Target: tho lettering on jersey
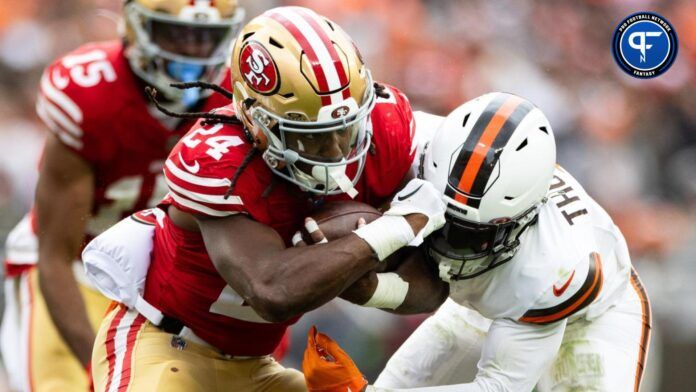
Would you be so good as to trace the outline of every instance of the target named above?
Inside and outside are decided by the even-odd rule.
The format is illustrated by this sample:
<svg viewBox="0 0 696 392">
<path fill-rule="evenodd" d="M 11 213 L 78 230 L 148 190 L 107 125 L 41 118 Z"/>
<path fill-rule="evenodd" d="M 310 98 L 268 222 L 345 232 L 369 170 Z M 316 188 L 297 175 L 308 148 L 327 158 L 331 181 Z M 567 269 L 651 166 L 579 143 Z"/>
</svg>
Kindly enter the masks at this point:
<svg viewBox="0 0 696 392">
<path fill-rule="evenodd" d="M 588 213 L 588 212 L 585 208 L 577 209 L 577 204 L 573 204 L 581 200 L 578 195 L 573 195 L 574 189 L 562 179 L 555 174 L 553 178 L 554 182 L 550 185 L 550 190 L 552 191 L 560 189 L 550 197 L 552 198 L 562 199 L 556 203 L 557 206 L 570 226 L 574 224 L 573 219 Z"/>
</svg>

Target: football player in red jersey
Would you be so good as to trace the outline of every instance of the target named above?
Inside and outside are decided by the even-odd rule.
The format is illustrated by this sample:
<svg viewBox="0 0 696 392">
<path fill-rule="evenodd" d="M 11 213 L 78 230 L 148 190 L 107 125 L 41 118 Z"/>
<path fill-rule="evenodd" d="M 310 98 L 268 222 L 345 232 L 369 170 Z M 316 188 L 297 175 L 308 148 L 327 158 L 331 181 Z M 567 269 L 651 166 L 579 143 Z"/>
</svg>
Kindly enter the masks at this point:
<svg viewBox="0 0 696 392">
<path fill-rule="evenodd" d="M 107 300 L 86 284 L 80 264 L 74 263 L 83 242 L 132 212 L 160 201 L 167 189 L 161 173 L 162 165 L 170 149 L 192 123 L 162 116 L 149 103 L 143 88 L 148 85 L 158 87 L 172 106 L 205 110 L 225 104 L 219 96 L 205 97 L 199 89 L 182 91 L 172 87 L 169 83 L 201 80 L 229 85 L 224 65 L 231 42 L 245 15 L 235 0 L 196 1 L 182 0 L 128 0 L 124 7 L 125 33 L 123 41 L 89 43 L 56 60 L 43 72 L 37 104 L 37 112 L 50 131 L 44 151 L 34 208 L 14 230 L 8 240 L 5 292 L 7 303 L 2 330 L 2 354 L 14 390 L 51 390 L 72 391 L 87 390 L 89 377 L 85 371 L 89 366 L 95 331 L 107 306 Z"/>
<path fill-rule="evenodd" d="M 418 239 L 443 223 L 444 206 L 432 186 L 423 182 L 410 183 L 392 202 L 392 207 L 382 217 L 341 239 L 313 246 L 291 247 L 294 232 L 319 203 L 329 200 L 357 200 L 377 206 L 389 200 L 406 180 L 414 156 L 412 111 L 406 97 L 393 87 L 375 84 L 350 38 L 333 22 L 303 7 L 283 7 L 270 10 L 245 25 L 236 41 L 232 56 L 233 103 L 208 114 L 173 149 L 164 165 L 165 179 L 170 191 L 154 224 L 154 248 L 138 312 L 119 305 L 106 316 L 98 333 L 93 356 L 93 379 L 98 390 L 267 391 L 306 390 L 304 378 L 298 371 L 284 368 L 269 357 L 289 325 L 303 313 L 326 303 L 377 266 L 393 251 Z M 310 232 L 316 233 L 316 222 L 309 220 L 305 224 Z"/>
</svg>

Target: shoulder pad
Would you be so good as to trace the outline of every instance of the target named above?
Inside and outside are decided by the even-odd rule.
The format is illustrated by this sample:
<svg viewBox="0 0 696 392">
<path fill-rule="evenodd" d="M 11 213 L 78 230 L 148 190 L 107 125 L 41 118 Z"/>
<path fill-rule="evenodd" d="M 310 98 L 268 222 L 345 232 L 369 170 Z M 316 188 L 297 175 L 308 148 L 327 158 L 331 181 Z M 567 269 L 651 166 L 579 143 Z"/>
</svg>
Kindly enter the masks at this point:
<svg viewBox="0 0 696 392">
<path fill-rule="evenodd" d="M 263 181 L 270 181 L 271 174 L 261 159 L 246 160 L 247 155 L 251 153 L 251 145 L 245 141 L 241 125 L 227 124 L 201 125 L 200 120 L 177 144 L 171 152 L 165 164 L 164 173 L 174 204 L 179 208 L 190 213 L 215 217 L 222 217 L 241 212 L 247 212 L 245 204 L 253 203 L 264 191 Z M 233 194 L 229 194 L 230 185 L 238 170 L 244 170 L 243 174 L 238 175 Z"/>
<path fill-rule="evenodd" d="M 365 179 L 369 194 L 374 196 L 376 201 L 390 197 L 396 192 L 403 179 L 409 171 L 415 156 L 417 145 L 414 141 L 415 127 L 412 110 L 407 98 L 396 88 L 384 85 L 383 93 L 389 97 L 378 98 L 375 107 L 370 115 L 373 133 L 372 141 L 373 147 L 368 154 L 363 175 Z"/>
<path fill-rule="evenodd" d="M 603 275 L 601 259 L 599 253 L 593 252 L 589 256 L 586 263 L 580 263 L 575 269 L 564 275 L 559 279 L 536 301 L 533 308 L 529 310 L 521 317 L 519 321 L 537 324 L 547 324 L 559 321 L 583 309 L 592 303 L 598 296 L 603 283 Z"/>
<path fill-rule="evenodd" d="M 415 173 L 418 173 L 418 177 L 422 178 L 423 176 L 421 172 L 426 147 L 433 139 L 435 133 L 445 119 L 445 117 L 432 114 L 422 111 L 414 111 L 413 115 L 415 123 L 415 131 L 413 141 L 414 147 L 411 148 L 416 150 L 416 157 L 412 165 Z"/>
<path fill-rule="evenodd" d="M 160 209 L 155 207 L 150 209 L 143 210 L 136 212 L 131 215 L 131 219 L 137 222 L 145 225 L 154 226 L 158 224 L 163 228 L 164 211 Z"/>
<path fill-rule="evenodd" d="M 383 88 L 382 93 L 385 97 L 377 97 L 375 107 L 372 112 L 371 116 L 375 137 L 379 137 L 379 133 L 390 133 L 395 134 L 409 142 L 409 148 L 411 140 L 415 137 L 415 122 L 412 109 L 408 98 L 400 91 L 396 87 L 382 84 Z"/>
<path fill-rule="evenodd" d="M 85 45 L 58 59 L 46 68 L 41 78 L 39 93 L 37 100 L 37 113 L 46 125 L 63 143 L 90 161 L 107 142 L 102 139 L 111 132 L 105 132 L 104 121 L 113 121 L 113 114 L 119 110 L 115 103 L 127 101 L 128 97 L 123 96 L 124 91 L 132 91 L 133 96 L 138 94 L 135 85 L 119 89 L 119 83 L 132 83 L 133 80 L 122 52 L 122 45 L 117 42 L 106 42 Z"/>
</svg>

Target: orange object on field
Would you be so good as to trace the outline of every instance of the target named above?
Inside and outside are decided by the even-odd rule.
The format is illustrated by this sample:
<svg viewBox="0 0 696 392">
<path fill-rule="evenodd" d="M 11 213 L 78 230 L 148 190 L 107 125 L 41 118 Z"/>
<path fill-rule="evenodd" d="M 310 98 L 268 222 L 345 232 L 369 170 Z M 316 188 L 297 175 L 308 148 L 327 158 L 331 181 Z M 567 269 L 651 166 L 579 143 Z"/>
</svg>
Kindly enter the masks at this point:
<svg viewBox="0 0 696 392">
<path fill-rule="evenodd" d="M 317 332 L 315 325 L 309 330 L 308 341 L 304 356 L 302 368 L 309 392 L 328 392 L 363 391 L 368 383 L 349 355 L 344 352 L 336 342 L 326 335 Z"/>
</svg>

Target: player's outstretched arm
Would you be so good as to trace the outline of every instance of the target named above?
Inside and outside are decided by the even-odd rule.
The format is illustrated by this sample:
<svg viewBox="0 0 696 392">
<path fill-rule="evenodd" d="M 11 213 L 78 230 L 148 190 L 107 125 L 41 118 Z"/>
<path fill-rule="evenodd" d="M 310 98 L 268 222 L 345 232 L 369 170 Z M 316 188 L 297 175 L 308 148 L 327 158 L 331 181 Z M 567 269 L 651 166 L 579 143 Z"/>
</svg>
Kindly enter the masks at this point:
<svg viewBox="0 0 696 392">
<path fill-rule="evenodd" d="M 492 323 L 483 347 L 483 351 L 478 365 L 479 371 L 473 382 L 464 384 L 405 388 L 390 388 L 367 386 L 365 392 L 516 392 L 531 391 L 543 372 L 550 364 L 557 353 L 562 340 L 566 324 L 566 319 L 552 324 L 540 325 L 521 323 L 507 319 L 497 319 Z M 303 362 L 303 367 L 309 392 L 334 390 L 332 386 L 345 384 L 361 373 L 351 359 L 342 351 L 338 345 L 328 339 L 332 344 L 324 344 L 318 351 L 316 346 L 308 345 Z"/>
<path fill-rule="evenodd" d="M 278 322 L 316 308 L 334 298 L 367 272 L 377 267 L 379 262 L 371 245 L 355 233 L 328 243 L 296 248 L 286 248 L 280 236 L 271 228 L 255 221 L 242 214 L 232 216 L 220 219 L 198 218 L 198 224 L 211 260 L 223 278 L 266 320 Z M 421 214 L 410 214 L 404 218 L 416 234 L 426 225 L 428 218 Z M 171 208 L 169 216 L 176 215 L 178 210 Z"/>
<path fill-rule="evenodd" d="M 72 351 L 85 367 L 89 364 L 95 335 L 89 322 L 84 303 L 73 274 L 72 265 L 80 249 L 84 234 L 85 223 L 91 212 L 94 187 L 94 178 L 92 170 L 88 164 L 60 142 L 50 133 L 47 140 L 36 193 L 36 211 L 38 215 L 39 263 L 39 284 L 51 317 L 58 330 Z"/>
<path fill-rule="evenodd" d="M 548 367 L 558 352 L 565 330 L 566 320 L 546 325 L 539 325 L 523 323 L 508 319 L 498 319 L 493 321 L 483 346 L 481 357 L 478 364 L 478 372 L 472 383 L 416 388 L 408 388 L 398 389 L 374 387 L 368 387 L 367 392 L 483 392 L 515 392 L 532 391 L 541 376 L 542 372 Z"/>
<path fill-rule="evenodd" d="M 389 391 L 410 392 L 450 391 L 465 392 L 481 392 L 488 391 L 503 392 L 532 391 L 541 376 L 543 371 L 548 368 L 558 351 L 564 335 L 566 320 L 546 325 L 540 325 L 523 323 L 508 319 L 497 319 L 492 323 L 482 349 L 481 358 L 478 364 L 478 372 L 472 383 L 419 388 L 395 389 L 386 389 L 371 387 L 366 391 L 383 392 Z"/>
</svg>

